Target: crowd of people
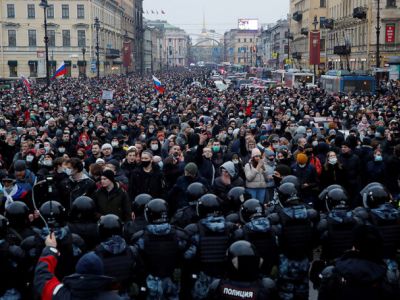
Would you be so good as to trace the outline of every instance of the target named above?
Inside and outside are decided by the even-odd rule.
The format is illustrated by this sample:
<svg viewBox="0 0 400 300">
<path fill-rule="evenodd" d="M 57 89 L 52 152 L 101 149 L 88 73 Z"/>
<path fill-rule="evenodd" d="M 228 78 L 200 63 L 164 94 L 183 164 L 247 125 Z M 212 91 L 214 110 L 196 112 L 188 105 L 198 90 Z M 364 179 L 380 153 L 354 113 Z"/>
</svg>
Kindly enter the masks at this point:
<svg viewBox="0 0 400 300">
<path fill-rule="evenodd" d="M 40 84 L 32 85 L 30 92 L 17 82 L 10 90 L 0 91 L 0 273 L 0 299 L 309 299 L 309 280 L 319 292 L 318 299 L 400 299 L 400 279 L 397 254 L 400 249 L 400 117 L 400 87 L 393 81 L 381 83 L 378 95 L 349 94 L 332 96 L 320 88 L 218 89 L 210 78 L 210 70 L 203 68 L 177 68 L 157 75 L 166 89 L 163 95 L 154 90 L 151 79 L 132 75 L 56 80 L 48 88 Z M 102 99 L 103 90 L 113 91 L 113 99 Z"/>
</svg>

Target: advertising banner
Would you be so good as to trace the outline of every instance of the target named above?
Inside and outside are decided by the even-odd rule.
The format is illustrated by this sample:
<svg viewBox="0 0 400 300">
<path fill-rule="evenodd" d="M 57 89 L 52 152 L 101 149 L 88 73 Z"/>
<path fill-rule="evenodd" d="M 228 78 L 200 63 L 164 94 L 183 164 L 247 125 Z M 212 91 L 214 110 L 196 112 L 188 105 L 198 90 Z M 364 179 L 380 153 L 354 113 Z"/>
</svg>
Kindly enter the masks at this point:
<svg viewBox="0 0 400 300">
<path fill-rule="evenodd" d="M 320 63 L 320 32 L 318 31 L 311 31 L 310 34 L 310 41 L 309 56 L 309 60 L 311 65 L 319 65 Z"/>
<path fill-rule="evenodd" d="M 385 38 L 386 43 L 394 43 L 395 41 L 395 24 L 386 24 L 386 28 L 385 33 L 386 31 Z"/>
</svg>

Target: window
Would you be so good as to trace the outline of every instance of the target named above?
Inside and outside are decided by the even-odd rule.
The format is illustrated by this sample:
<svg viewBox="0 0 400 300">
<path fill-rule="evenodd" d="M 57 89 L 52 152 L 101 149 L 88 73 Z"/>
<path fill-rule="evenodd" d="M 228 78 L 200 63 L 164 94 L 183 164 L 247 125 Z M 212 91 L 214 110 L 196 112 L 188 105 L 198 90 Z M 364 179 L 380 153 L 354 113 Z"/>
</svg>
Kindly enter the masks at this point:
<svg viewBox="0 0 400 300">
<path fill-rule="evenodd" d="M 16 30 L 8 30 L 8 43 L 9 47 L 16 47 Z"/>
<path fill-rule="evenodd" d="M 238 43 L 242 42 L 241 41 L 240 37 L 238 40 Z"/>
<path fill-rule="evenodd" d="M 54 19 L 54 5 L 52 4 L 50 4 L 47 9 L 47 18 L 50 19 Z"/>
<path fill-rule="evenodd" d="M 250 43 L 254 42 L 253 41 L 252 37 L 251 39 L 250 37 Z"/>
<path fill-rule="evenodd" d="M 7 17 L 10 18 L 15 18 L 15 9 L 14 4 L 7 4 Z"/>
<path fill-rule="evenodd" d="M 86 43 L 85 30 L 78 30 L 78 47 L 85 47 L 86 45 Z"/>
<path fill-rule="evenodd" d="M 51 47 L 55 47 L 55 30 L 48 30 L 48 46 Z"/>
<path fill-rule="evenodd" d="M 387 2 L 386 7 L 389 8 L 394 8 L 398 7 L 396 5 L 396 0 L 387 0 Z"/>
<path fill-rule="evenodd" d="M 63 47 L 70 47 L 70 30 L 62 30 Z"/>
<path fill-rule="evenodd" d="M 36 45 L 36 30 L 28 30 L 28 38 L 29 46 L 31 47 L 35 47 Z"/>
<path fill-rule="evenodd" d="M 69 17 L 69 5 L 65 4 L 63 4 L 62 7 L 62 18 L 64 19 L 68 19 Z"/>
<path fill-rule="evenodd" d="M 9 66 L 9 69 L 10 77 L 18 77 L 17 70 L 17 65 L 16 61 L 10 61 L 8 62 Z"/>
<path fill-rule="evenodd" d="M 38 65 L 37 61 L 28 61 L 29 68 L 30 72 L 30 77 L 37 77 L 37 65 Z"/>
<path fill-rule="evenodd" d="M 77 7 L 77 18 L 80 19 L 84 19 L 85 16 L 84 11 L 84 5 L 78 4 Z"/>
<path fill-rule="evenodd" d="M 35 8 L 34 4 L 28 4 L 27 6 L 28 14 L 28 18 L 33 19 L 35 18 Z"/>
<path fill-rule="evenodd" d="M 320 0 L 320 6 L 321 8 L 325 8 L 326 6 L 326 0 Z"/>
<path fill-rule="evenodd" d="M 244 37 L 244 43 L 248 42 L 247 41 L 246 37 L 245 39 Z"/>
</svg>

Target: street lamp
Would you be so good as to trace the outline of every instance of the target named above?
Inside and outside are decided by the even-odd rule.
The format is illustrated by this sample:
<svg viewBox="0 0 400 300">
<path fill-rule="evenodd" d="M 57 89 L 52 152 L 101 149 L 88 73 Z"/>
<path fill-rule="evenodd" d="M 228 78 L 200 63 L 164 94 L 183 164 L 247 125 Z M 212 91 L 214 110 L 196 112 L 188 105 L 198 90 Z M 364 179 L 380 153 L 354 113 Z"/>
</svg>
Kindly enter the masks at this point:
<svg viewBox="0 0 400 300">
<path fill-rule="evenodd" d="M 380 0 L 377 0 L 377 15 L 376 20 L 377 18 L 376 35 L 376 40 L 377 38 L 376 47 L 376 68 L 380 68 L 380 28 L 381 30 L 380 21 Z"/>
<path fill-rule="evenodd" d="M 50 84 L 49 65 L 48 48 L 48 44 L 47 25 L 47 9 L 49 6 L 47 2 L 47 0 L 41 0 L 39 6 L 43 8 L 44 12 L 44 23 L 45 35 L 44 39 L 46 56 L 46 80 L 47 88 Z"/>
<path fill-rule="evenodd" d="M 100 70 L 99 51 L 99 35 L 100 23 L 98 17 L 95 17 L 95 21 L 94 26 L 96 30 L 96 58 L 97 56 L 96 64 L 97 74 L 97 78 L 100 78 Z"/>
<path fill-rule="evenodd" d="M 83 60 L 84 70 L 83 77 L 86 78 L 86 63 L 85 56 L 86 50 L 83 46 L 82 48 L 81 51 L 82 49 Z"/>
</svg>

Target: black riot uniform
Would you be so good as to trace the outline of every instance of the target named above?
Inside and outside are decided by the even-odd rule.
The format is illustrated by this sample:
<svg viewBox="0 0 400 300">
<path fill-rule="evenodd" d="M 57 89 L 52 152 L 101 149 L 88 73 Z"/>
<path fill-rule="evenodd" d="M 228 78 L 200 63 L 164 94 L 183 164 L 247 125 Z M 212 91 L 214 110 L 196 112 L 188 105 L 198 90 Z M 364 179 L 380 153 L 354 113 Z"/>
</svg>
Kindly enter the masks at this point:
<svg viewBox="0 0 400 300">
<path fill-rule="evenodd" d="M 255 246 L 248 242 L 242 240 L 234 243 L 230 246 L 227 252 L 227 259 L 228 263 L 227 268 L 228 270 L 226 278 L 214 280 L 210 287 L 208 297 L 207 299 L 247 299 L 262 300 L 278 299 L 275 282 L 271 279 L 267 277 L 261 277 L 259 271 L 260 271 L 261 259 L 257 253 Z"/>
<path fill-rule="evenodd" d="M 264 208 L 257 199 L 250 199 L 245 201 L 239 211 L 240 218 L 244 225 L 234 233 L 234 240 L 246 240 L 253 244 L 262 259 L 261 272 L 264 276 L 270 276 L 273 267 L 278 265 L 278 250 L 275 233 L 272 228 L 269 221 L 265 216 L 264 212 Z"/>
<path fill-rule="evenodd" d="M 72 233 L 66 225 L 66 210 L 58 201 L 49 201 L 44 203 L 43 203 L 39 210 L 40 214 L 47 224 L 40 229 L 36 229 L 36 235 L 28 237 L 22 241 L 21 248 L 27 253 L 30 260 L 31 266 L 30 270 L 33 270 L 42 251 L 45 246 L 44 242 L 47 236 L 53 231 L 57 240 L 57 248 L 61 254 L 55 271 L 57 278 L 61 279 L 75 272 L 75 265 L 78 260 L 85 250 L 85 243 L 79 235 Z"/>
<path fill-rule="evenodd" d="M 151 195 L 143 193 L 136 196 L 132 204 L 132 210 L 134 214 L 134 219 L 129 221 L 124 224 L 124 228 L 123 232 L 124 238 L 128 241 L 130 241 L 133 235 L 137 232 L 144 229 L 148 223 L 147 222 L 144 215 L 144 209 L 146 205 L 149 201 L 153 199 Z"/>
<path fill-rule="evenodd" d="M 0 289 L 0 299 L 20 299 L 12 297 L 24 297 L 25 288 L 25 284 L 28 279 L 25 275 L 24 264 L 24 253 L 20 247 L 16 245 L 12 245 L 7 241 L 9 226 L 9 221 L 4 216 L 0 215 Z"/>
<path fill-rule="evenodd" d="M 390 201 L 390 195 L 382 185 L 377 184 L 375 185 L 369 185 L 364 191 L 366 195 L 363 200 L 364 206 L 368 210 L 369 214 L 368 221 L 377 227 L 383 238 L 383 257 L 388 269 L 390 283 L 395 284 L 399 279 L 399 267 L 396 258 L 397 252 L 400 248 L 400 210 L 394 207 Z"/>
<path fill-rule="evenodd" d="M 350 210 L 348 197 L 343 188 L 334 186 L 336 187 L 330 189 L 325 196 L 325 205 L 327 213 L 321 215 L 321 219 L 318 225 L 318 230 L 320 234 L 320 239 L 322 247 L 321 259 L 329 262 L 341 256 L 346 250 L 350 250 L 352 246 L 352 232 L 355 226 L 362 223 L 362 218 L 359 216 L 357 211 Z"/>
<path fill-rule="evenodd" d="M 319 218 L 317 211 L 309 207 L 301 201 L 297 195 L 297 189 L 293 183 L 288 182 L 279 186 L 278 190 L 279 204 L 274 207 L 274 212 L 268 216 L 272 225 L 278 235 L 280 250 L 278 284 L 278 289 L 280 298 L 285 299 L 308 299 L 309 287 L 308 271 L 312 254 L 312 250 L 316 243 L 316 224 Z"/>
<path fill-rule="evenodd" d="M 188 201 L 188 205 L 181 208 L 176 212 L 171 221 L 171 223 L 182 228 L 190 224 L 198 221 L 198 216 L 196 211 L 197 201 L 204 195 L 208 192 L 207 187 L 203 184 L 199 182 L 195 182 L 190 184 L 187 188 L 186 192 L 186 196 Z"/>
<path fill-rule="evenodd" d="M 114 278 L 111 289 L 119 291 L 122 294 L 127 294 L 135 277 L 135 270 L 137 259 L 137 254 L 134 248 L 126 243 L 125 239 L 122 236 L 123 232 L 123 224 L 119 217 L 113 214 L 109 214 L 101 217 L 98 223 L 98 229 L 101 242 L 94 250 L 97 255 L 101 258 L 104 266 L 104 275 Z"/>
<path fill-rule="evenodd" d="M 238 213 L 241 206 L 246 200 L 251 199 L 251 194 L 248 193 L 245 188 L 241 187 L 235 187 L 231 188 L 227 195 L 227 200 L 223 205 L 224 215 L 226 216 L 226 220 L 235 224 L 242 225 L 243 225 L 242 221 Z"/>
<path fill-rule="evenodd" d="M 232 223 L 226 222 L 222 214 L 221 204 L 219 198 L 213 194 L 206 194 L 200 198 L 197 204 L 197 212 L 200 219 L 197 223 L 188 225 L 185 229 L 189 234 L 191 239 L 192 244 L 190 250 L 195 256 L 190 264 L 192 276 L 195 282 L 194 282 L 191 294 L 193 299 L 205 299 L 210 285 L 215 278 L 222 278 L 225 272 L 225 266 L 226 258 L 225 253 L 231 241 L 235 227 Z"/>
<path fill-rule="evenodd" d="M 145 215 L 148 225 L 141 231 L 136 233 L 133 237 L 132 241 L 140 256 L 144 264 L 144 269 L 141 275 L 141 281 L 142 285 L 146 291 L 146 299 L 178 299 L 180 290 L 180 272 L 182 261 L 188 246 L 188 238 L 185 232 L 169 223 L 168 212 L 168 205 L 166 201 L 162 199 L 153 199 L 146 204 L 145 211 Z"/>
<path fill-rule="evenodd" d="M 29 217 L 29 209 L 27 205 L 23 202 L 19 201 L 15 201 L 8 205 L 5 211 L 5 215 L 9 221 L 10 227 L 9 225 L 7 240 L 12 245 L 19 245 L 27 237 L 35 235 L 34 229 L 30 226 Z"/>
<path fill-rule="evenodd" d="M 96 209 L 94 201 L 90 197 L 84 196 L 80 196 L 73 201 L 69 217 L 68 227 L 72 233 L 79 235 L 85 242 L 87 250 L 92 250 L 100 241 L 98 231 L 98 227 L 96 217 Z"/>
</svg>

